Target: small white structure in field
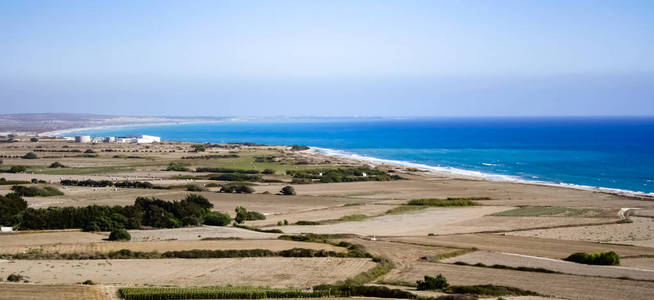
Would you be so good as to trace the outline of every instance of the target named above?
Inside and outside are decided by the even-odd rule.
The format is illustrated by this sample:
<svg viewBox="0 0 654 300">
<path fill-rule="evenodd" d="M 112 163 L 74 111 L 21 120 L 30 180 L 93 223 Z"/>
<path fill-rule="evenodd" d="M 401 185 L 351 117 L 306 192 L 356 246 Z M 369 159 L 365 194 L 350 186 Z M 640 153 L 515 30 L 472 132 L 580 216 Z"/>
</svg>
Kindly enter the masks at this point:
<svg viewBox="0 0 654 300">
<path fill-rule="evenodd" d="M 104 140 L 105 143 L 112 143 L 116 142 L 116 138 L 112 136 L 113 137 L 105 137 Z"/>
<path fill-rule="evenodd" d="M 362 174 L 362 177 L 367 177 L 367 175 L 364 171 Z"/>
<path fill-rule="evenodd" d="M 372 241 L 376 241 L 376 239 L 377 241 L 376 236 L 374 236 L 369 239 Z"/>
<path fill-rule="evenodd" d="M 87 135 L 88 136 L 76 136 L 75 138 L 75 142 L 78 143 L 90 143 L 91 141 L 91 137 Z"/>
<path fill-rule="evenodd" d="M 2 226 L 4 227 L 0 227 L 0 232 L 4 232 L 2 233 L 8 232 L 12 232 L 13 230 L 13 228 L 11 227 L 6 227 Z"/>
</svg>

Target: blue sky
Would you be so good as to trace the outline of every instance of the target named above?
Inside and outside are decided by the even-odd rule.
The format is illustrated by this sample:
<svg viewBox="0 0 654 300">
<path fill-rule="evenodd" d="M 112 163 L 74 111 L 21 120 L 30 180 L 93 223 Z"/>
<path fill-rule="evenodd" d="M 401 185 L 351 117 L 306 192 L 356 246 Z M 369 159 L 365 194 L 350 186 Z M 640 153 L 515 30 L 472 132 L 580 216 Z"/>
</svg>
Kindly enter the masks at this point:
<svg viewBox="0 0 654 300">
<path fill-rule="evenodd" d="M 150 115 L 347 116 L 423 116 L 654 115 L 654 1 L 336 1 L 0 1 L 0 98 L 3 112 L 77 112 Z"/>
</svg>

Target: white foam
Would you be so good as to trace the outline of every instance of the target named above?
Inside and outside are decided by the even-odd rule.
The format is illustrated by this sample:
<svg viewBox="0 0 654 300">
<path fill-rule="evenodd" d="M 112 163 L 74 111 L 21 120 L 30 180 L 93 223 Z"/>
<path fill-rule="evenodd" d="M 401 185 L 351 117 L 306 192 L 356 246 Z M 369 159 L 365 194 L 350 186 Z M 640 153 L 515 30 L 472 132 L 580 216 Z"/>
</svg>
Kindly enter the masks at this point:
<svg viewBox="0 0 654 300">
<path fill-rule="evenodd" d="M 414 163 L 405 161 L 382 159 L 340 150 L 316 147 L 311 147 L 309 151 L 329 156 L 340 157 L 367 162 L 373 165 L 386 164 L 418 169 L 438 173 L 443 173 L 467 177 L 479 178 L 493 181 L 510 182 L 570 188 L 574 189 L 600 192 L 630 196 L 639 196 L 654 197 L 654 193 L 650 193 L 638 191 L 634 191 L 612 188 L 591 186 L 566 183 L 561 183 L 538 180 L 529 180 L 521 178 L 517 176 L 487 173 L 450 167 L 430 166 L 430 165 Z"/>
</svg>

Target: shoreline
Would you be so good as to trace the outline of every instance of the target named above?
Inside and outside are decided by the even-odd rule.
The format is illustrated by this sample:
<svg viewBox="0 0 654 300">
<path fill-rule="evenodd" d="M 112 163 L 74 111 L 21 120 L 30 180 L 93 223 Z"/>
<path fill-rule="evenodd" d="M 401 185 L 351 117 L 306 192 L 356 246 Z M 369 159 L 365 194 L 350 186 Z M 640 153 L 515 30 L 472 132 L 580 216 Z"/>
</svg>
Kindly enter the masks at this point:
<svg viewBox="0 0 654 300">
<path fill-rule="evenodd" d="M 142 127 L 167 126 L 174 125 L 203 124 L 208 124 L 228 122 L 228 120 L 216 120 L 214 121 L 185 121 L 179 122 L 141 123 L 135 123 L 123 124 L 109 125 L 86 127 L 81 127 L 65 129 L 58 130 L 39 133 L 38 132 L 37 136 L 42 136 L 61 137 L 67 134 L 80 131 L 91 130 L 101 130 L 113 128 L 133 127 L 137 126 Z"/>
<path fill-rule="evenodd" d="M 464 178 L 478 180 L 486 180 L 496 182 L 506 182 L 564 188 L 604 193 L 622 196 L 635 197 L 654 200 L 654 192 L 650 193 L 613 188 L 590 186 L 570 183 L 561 183 L 523 179 L 517 176 L 488 173 L 455 168 L 453 167 L 443 167 L 433 166 L 405 161 L 385 159 L 367 156 L 341 150 L 316 147 L 310 147 L 307 153 L 323 155 L 330 157 L 336 157 L 354 160 L 356 161 L 369 163 L 373 165 L 389 165 L 403 167 L 413 168 L 429 172 L 437 175 L 458 176 Z"/>
<path fill-rule="evenodd" d="M 331 157 L 337 157 L 378 165 L 386 164 L 396 166 L 413 168 L 430 172 L 437 175 L 458 176 L 464 178 L 478 180 L 486 180 L 496 182 L 506 182 L 564 188 L 587 191 L 604 193 L 622 196 L 635 197 L 654 200 L 654 192 L 646 192 L 627 190 L 615 188 L 581 185 L 572 183 L 541 181 L 524 179 L 517 176 L 487 173 L 450 167 L 444 167 L 434 166 L 406 161 L 385 159 L 363 155 L 343 150 L 325 148 L 309 146 L 311 148 L 304 153 L 318 154 Z M 239 121 L 232 119 L 225 120 L 205 121 L 170 122 L 152 123 L 137 123 L 114 125 L 74 128 L 46 132 L 38 134 L 38 136 L 62 136 L 67 133 L 71 133 L 86 130 L 101 130 L 111 128 L 117 128 L 137 126 L 146 127 L 197 124 L 205 124 L 224 123 L 232 121 Z"/>
</svg>

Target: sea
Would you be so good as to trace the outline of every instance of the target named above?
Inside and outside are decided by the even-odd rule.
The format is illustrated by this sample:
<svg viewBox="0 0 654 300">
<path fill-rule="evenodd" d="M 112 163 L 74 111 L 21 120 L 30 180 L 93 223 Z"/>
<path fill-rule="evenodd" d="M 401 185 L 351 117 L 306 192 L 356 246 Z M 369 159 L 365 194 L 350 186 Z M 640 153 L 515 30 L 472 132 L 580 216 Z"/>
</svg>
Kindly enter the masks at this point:
<svg viewBox="0 0 654 300">
<path fill-rule="evenodd" d="M 272 145 L 306 145 L 323 154 L 404 165 L 438 171 L 497 180 L 527 182 L 624 193 L 654 195 L 654 117 L 489 117 L 485 118 L 342 118 L 235 120 L 197 124 L 141 125 L 85 129 L 66 133 L 66 135 L 125 136 L 145 134 L 159 136 L 164 140 L 219 143 L 236 142 L 248 142 Z"/>
</svg>

